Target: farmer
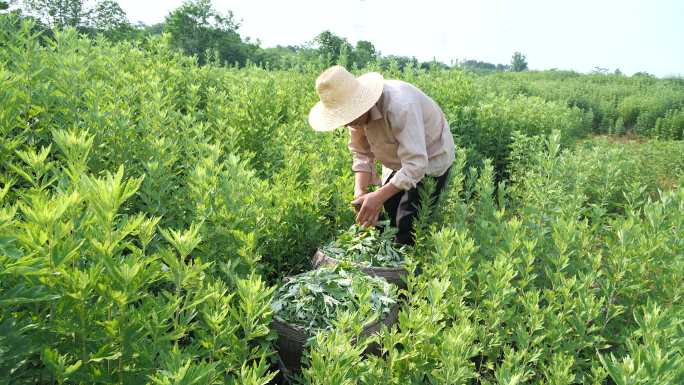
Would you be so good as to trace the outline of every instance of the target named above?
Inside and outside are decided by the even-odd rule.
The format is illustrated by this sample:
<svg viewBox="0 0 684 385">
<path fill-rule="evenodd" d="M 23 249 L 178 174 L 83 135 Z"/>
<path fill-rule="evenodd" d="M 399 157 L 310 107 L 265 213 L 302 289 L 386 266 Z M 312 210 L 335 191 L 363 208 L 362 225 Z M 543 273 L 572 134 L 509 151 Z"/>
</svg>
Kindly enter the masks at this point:
<svg viewBox="0 0 684 385">
<path fill-rule="evenodd" d="M 321 100 L 309 112 L 309 123 L 315 131 L 330 131 L 343 125 L 349 127 L 350 137 L 348 145 L 353 157 L 352 169 L 355 174 L 354 205 L 358 206 L 356 221 L 363 226 L 372 226 L 376 224 L 383 206 L 392 226 L 397 227 L 396 243 L 410 245 L 414 244 L 413 222 L 419 207 L 419 191 L 426 177 L 434 178 L 436 187 L 432 198 L 437 197 L 445 187 L 449 170 L 454 160 L 454 141 L 443 113 L 438 104 L 413 85 L 399 80 L 384 80 L 380 73 L 368 73 L 356 78 L 341 66 L 333 66 L 320 74 L 316 81 L 316 90 Z M 382 181 L 377 175 L 375 159 L 382 163 Z M 383 185 L 374 192 L 367 192 L 370 184 Z"/>
</svg>

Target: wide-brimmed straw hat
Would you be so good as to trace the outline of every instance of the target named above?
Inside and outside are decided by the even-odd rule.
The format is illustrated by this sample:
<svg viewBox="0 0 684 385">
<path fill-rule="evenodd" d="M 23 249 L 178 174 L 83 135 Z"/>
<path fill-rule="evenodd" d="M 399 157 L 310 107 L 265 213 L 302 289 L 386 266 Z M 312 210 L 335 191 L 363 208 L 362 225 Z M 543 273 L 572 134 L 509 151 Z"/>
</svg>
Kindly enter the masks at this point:
<svg viewBox="0 0 684 385">
<path fill-rule="evenodd" d="M 329 131 L 353 121 L 371 108 L 379 99 L 382 93 L 384 80 L 381 74 L 374 72 L 355 77 L 342 66 L 333 66 L 320 74 L 316 81 L 316 91 L 321 100 L 309 112 L 309 123 L 315 131 Z"/>
</svg>

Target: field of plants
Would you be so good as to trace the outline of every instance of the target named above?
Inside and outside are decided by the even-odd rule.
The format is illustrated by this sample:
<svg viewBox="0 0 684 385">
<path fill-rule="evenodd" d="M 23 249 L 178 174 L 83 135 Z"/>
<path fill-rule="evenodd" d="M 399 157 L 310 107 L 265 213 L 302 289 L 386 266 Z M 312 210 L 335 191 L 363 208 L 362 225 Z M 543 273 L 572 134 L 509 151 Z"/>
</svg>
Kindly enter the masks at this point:
<svg viewBox="0 0 684 385">
<path fill-rule="evenodd" d="M 321 68 L 303 67 L 285 71 L 203 65 L 173 49 L 163 37 L 140 43 L 119 43 L 81 37 L 72 30 L 56 33 L 53 41 L 40 39 L 27 24 L 0 17 L 0 384 L 266 384 L 283 380 L 278 372 L 272 301 L 286 277 L 311 270 L 310 256 L 353 224 L 353 178 L 346 131 L 318 134 L 307 126 L 306 115 L 317 99 L 313 84 Z M 347 384 L 684 384 L 684 81 L 643 76 L 585 75 L 556 71 L 475 75 L 456 70 L 420 70 L 389 68 L 384 77 L 404 79 L 420 87 L 444 108 L 458 146 L 450 184 L 433 219 L 422 213 L 416 225 L 417 245 L 405 251 L 408 274 L 395 325 L 365 339 L 353 314 L 341 313 L 334 327 L 312 339 L 296 383 L 328 385 Z M 361 354 L 370 343 L 380 347 L 380 355 Z"/>
</svg>

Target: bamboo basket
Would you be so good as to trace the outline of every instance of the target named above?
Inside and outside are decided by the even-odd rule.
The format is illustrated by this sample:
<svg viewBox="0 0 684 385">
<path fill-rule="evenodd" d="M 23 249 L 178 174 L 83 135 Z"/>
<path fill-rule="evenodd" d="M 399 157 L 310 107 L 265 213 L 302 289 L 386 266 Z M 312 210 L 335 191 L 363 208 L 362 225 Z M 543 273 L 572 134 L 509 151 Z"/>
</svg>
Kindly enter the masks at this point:
<svg viewBox="0 0 684 385">
<path fill-rule="evenodd" d="M 301 359 L 305 345 L 310 336 L 307 329 L 298 325 L 290 324 L 279 317 L 275 316 L 271 323 L 271 328 L 277 332 L 278 336 L 276 343 L 277 349 L 282 362 L 286 370 L 291 373 L 299 371 L 301 364 Z M 364 337 L 369 336 L 379 331 L 383 325 L 390 326 L 396 322 L 398 315 L 399 305 L 395 304 L 387 315 L 383 319 L 377 320 L 365 326 L 360 335 Z M 369 354 L 378 354 L 378 346 L 374 345 L 370 345 L 364 353 Z"/>
</svg>

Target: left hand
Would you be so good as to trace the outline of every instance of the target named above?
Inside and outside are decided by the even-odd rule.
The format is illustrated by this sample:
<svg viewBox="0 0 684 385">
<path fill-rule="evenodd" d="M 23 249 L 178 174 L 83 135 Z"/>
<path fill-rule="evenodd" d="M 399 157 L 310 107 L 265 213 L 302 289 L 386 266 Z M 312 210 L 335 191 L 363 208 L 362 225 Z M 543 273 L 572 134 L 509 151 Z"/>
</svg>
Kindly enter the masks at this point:
<svg viewBox="0 0 684 385">
<path fill-rule="evenodd" d="M 377 192 L 378 191 L 365 194 L 352 201 L 352 204 L 360 204 L 360 208 L 356 217 L 356 222 L 365 227 L 374 226 L 377 222 L 384 203 L 384 200 Z"/>
</svg>

